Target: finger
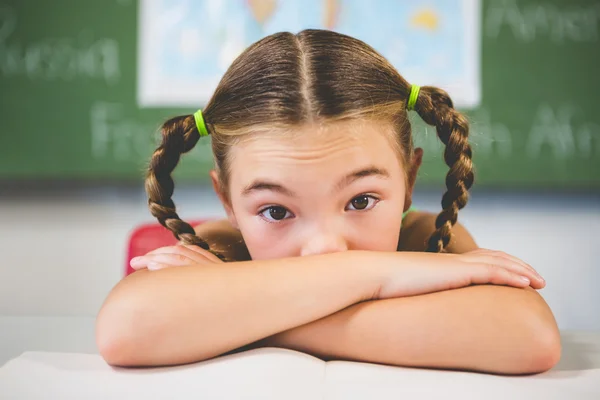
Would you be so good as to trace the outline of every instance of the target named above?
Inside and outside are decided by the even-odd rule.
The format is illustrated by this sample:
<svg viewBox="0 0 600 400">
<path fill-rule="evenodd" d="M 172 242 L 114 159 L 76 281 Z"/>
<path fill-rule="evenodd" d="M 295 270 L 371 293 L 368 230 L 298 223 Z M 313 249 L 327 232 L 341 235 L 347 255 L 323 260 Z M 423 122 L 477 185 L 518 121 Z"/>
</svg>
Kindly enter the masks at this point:
<svg viewBox="0 0 600 400">
<path fill-rule="evenodd" d="M 529 278 L 531 282 L 531 286 L 534 288 L 539 289 L 543 288 L 545 285 L 545 280 L 531 267 L 523 262 L 519 262 L 513 261 L 516 257 L 509 256 L 505 253 L 499 252 L 492 256 L 497 260 L 498 263 L 508 262 L 508 264 L 504 264 L 506 269 L 507 268 L 514 272 L 525 276 Z"/>
<path fill-rule="evenodd" d="M 506 262 L 505 267 L 513 272 L 526 277 L 531 281 L 530 285 L 534 288 L 539 289 L 543 288 L 545 286 L 545 282 L 532 268 L 528 268 L 518 263 L 515 263 L 508 259 L 500 256 L 494 256 L 495 260 L 499 264 Z"/>
<path fill-rule="evenodd" d="M 168 253 L 173 253 L 177 247 L 177 245 L 172 245 L 174 246 L 166 246 L 157 248 L 145 254 L 147 254 L 147 255 L 151 254 Z"/>
<path fill-rule="evenodd" d="M 149 254 L 133 258 L 130 262 L 131 267 L 135 270 L 138 270 L 143 268 L 147 268 L 150 262 L 157 262 L 162 263 L 173 266 L 177 266 L 188 265 L 196 262 L 180 254 L 157 253 L 153 254 Z"/>
<path fill-rule="evenodd" d="M 514 262 L 518 262 L 518 263 L 526 268 L 532 273 L 533 281 L 532 287 L 539 289 L 545 287 L 546 283 L 544 278 L 532 267 L 528 264 L 518 258 L 502 252 L 499 252 L 501 257 L 504 257 Z"/>
<path fill-rule="evenodd" d="M 178 254 L 184 256 L 193 260 L 198 263 L 206 261 L 207 257 L 198 251 L 191 249 L 191 247 L 196 247 L 198 246 L 178 245 L 173 246 L 163 247 L 152 251 L 146 254 L 148 255 L 167 254 Z M 203 249 L 198 248 L 199 251 Z"/>
<path fill-rule="evenodd" d="M 184 266 L 188 265 L 197 264 L 198 262 L 186 256 L 179 254 L 172 254 L 161 253 L 157 254 L 153 254 L 144 256 L 145 261 L 147 265 L 150 263 L 157 263 L 164 264 L 170 266 Z"/>
<path fill-rule="evenodd" d="M 497 255 L 492 255 L 491 253 L 483 254 L 483 253 L 470 261 L 485 266 L 494 266 L 506 269 L 512 272 L 525 277 L 528 278 L 532 286 L 537 289 L 545 287 L 545 281 L 532 269 L 526 267 L 519 263 L 514 262 L 508 258 Z"/>
<path fill-rule="evenodd" d="M 173 246 L 167 246 L 155 249 L 146 254 L 171 253 L 179 253 L 185 255 L 199 263 L 203 262 L 207 260 L 213 262 L 220 263 L 224 262 L 218 257 L 209 251 L 205 250 L 198 246 L 180 243 Z M 197 257 L 198 254 L 201 257 Z"/>
<path fill-rule="evenodd" d="M 501 251 L 486 249 L 480 249 L 483 250 L 491 255 L 501 256 L 521 265 L 529 269 L 533 272 L 538 275 L 539 278 L 543 278 L 541 276 L 532 266 L 520 259 L 507 253 Z"/>
<path fill-rule="evenodd" d="M 472 283 L 477 284 L 486 284 L 490 283 L 496 285 L 503 285 L 521 288 L 529 286 L 531 282 L 528 278 L 513 272 L 507 269 L 493 265 L 488 265 L 477 269 L 477 271 L 473 271 L 471 278 Z"/>
<path fill-rule="evenodd" d="M 147 268 L 148 270 L 153 271 L 154 271 L 167 268 L 170 266 L 168 265 L 156 262 L 149 262 Z"/>
<path fill-rule="evenodd" d="M 546 281 L 543 276 L 530 265 L 528 264 L 524 261 L 519 258 L 503 252 L 501 250 L 500 255 L 516 262 L 518 262 L 522 265 L 523 265 L 533 273 L 534 273 L 536 278 L 537 278 L 537 281 L 545 285 L 546 285 Z"/>
<path fill-rule="evenodd" d="M 147 267 L 147 260 L 143 257 L 145 256 L 139 256 L 131 259 L 129 264 L 134 270 L 138 270 Z"/>
<path fill-rule="evenodd" d="M 222 262 L 222 260 L 214 254 L 209 251 L 202 248 L 198 246 L 192 245 L 181 244 L 178 246 L 182 246 L 200 255 L 206 259 L 210 261 L 217 262 Z"/>
<path fill-rule="evenodd" d="M 530 265 L 517 257 L 511 255 L 507 253 L 500 251 L 495 251 L 494 253 L 499 256 L 506 258 L 523 266 L 529 269 L 539 278 L 543 280 L 543 277 Z"/>
</svg>

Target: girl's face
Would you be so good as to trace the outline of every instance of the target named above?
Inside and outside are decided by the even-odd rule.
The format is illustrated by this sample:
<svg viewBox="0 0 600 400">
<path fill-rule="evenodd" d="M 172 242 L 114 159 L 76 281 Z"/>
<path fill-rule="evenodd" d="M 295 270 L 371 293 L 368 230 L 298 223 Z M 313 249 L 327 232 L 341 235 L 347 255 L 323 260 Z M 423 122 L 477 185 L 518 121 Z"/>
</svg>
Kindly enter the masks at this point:
<svg viewBox="0 0 600 400">
<path fill-rule="evenodd" d="M 258 135 L 234 146 L 230 155 L 231 171 L 228 202 L 220 193 L 231 223 L 240 230 L 252 259 L 269 259 L 320 254 L 350 250 L 395 251 L 399 240 L 401 222 L 406 200 L 410 201 L 411 187 L 407 188 L 406 178 L 415 175 L 410 171 L 405 171 L 391 140 L 391 134 L 374 122 L 355 122 L 332 123 L 320 128 L 309 126 L 297 129 L 293 135 L 270 136 Z"/>
</svg>

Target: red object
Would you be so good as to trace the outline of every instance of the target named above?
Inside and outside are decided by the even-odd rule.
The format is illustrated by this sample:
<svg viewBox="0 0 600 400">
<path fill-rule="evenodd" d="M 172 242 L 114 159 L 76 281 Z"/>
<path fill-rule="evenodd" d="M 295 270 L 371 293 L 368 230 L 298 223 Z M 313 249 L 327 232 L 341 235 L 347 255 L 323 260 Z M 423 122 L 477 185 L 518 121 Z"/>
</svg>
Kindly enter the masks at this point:
<svg viewBox="0 0 600 400">
<path fill-rule="evenodd" d="M 128 244 L 127 255 L 125 269 L 125 277 L 135 271 L 130 265 L 130 260 L 135 257 L 144 255 L 149 252 L 160 247 L 175 245 L 179 242 L 170 231 L 158 223 L 149 223 L 138 226 L 134 229 L 130 236 Z M 194 227 L 206 221 L 204 220 L 185 221 L 189 223 Z"/>
</svg>

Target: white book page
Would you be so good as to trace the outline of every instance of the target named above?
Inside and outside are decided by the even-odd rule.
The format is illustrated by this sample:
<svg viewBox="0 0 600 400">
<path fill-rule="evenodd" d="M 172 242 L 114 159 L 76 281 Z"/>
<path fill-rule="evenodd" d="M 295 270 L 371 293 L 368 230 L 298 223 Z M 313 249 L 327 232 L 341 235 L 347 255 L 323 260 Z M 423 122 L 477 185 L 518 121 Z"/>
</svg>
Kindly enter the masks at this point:
<svg viewBox="0 0 600 400">
<path fill-rule="evenodd" d="M 552 399 L 561 400 L 568 399 L 593 400 L 600 399 L 600 368 L 593 369 L 562 371 L 550 371 L 541 374 L 526 376 L 504 376 L 466 372 L 395 367 L 372 364 L 366 364 L 336 361 L 327 363 L 325 390 L 324 398 L 329 400 L 376 399 L 392 398 L 396 395 L 406 396 L 411 399 L 461 399 L 511 400 Z"/>
<path fill-rule="evenodd" d="M 147 368 L 114 368 L 105 363 L 99 355 L 68 353 L 27 352 L 5 364 L 0 370 L 0 399 L 58 399 L 65 400 L 96 399 L 126 399 L 130 400 L 169 399 L 261 399 L 265 400 L 298 399 L 322 399 L 325 362 L 311 356 L 290 350 L 263 348 L 198 363 L 171 367 Z"/>
</svg>

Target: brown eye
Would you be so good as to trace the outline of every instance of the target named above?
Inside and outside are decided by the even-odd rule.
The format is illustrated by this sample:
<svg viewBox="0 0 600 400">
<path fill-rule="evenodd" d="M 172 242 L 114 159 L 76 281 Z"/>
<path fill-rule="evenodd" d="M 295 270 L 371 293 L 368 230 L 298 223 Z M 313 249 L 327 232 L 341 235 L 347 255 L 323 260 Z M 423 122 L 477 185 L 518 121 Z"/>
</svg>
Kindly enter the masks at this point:
<svg viewBox="0 0 600 400">
<path fill-rule="evenodd" d="M 269 216 L 274 220 L 280 220 L 284 219 L 288 211 L 284 208 L 279 206 L 272 206 L 267 209 Z"/>
<path fill-rule="evenodd" d="M 363 195 L 355 198 L 351 201 L 353 207 L 358 210 L 362 210 L 366 208 L 369 204 L 369 197 L 367 196 Z"/>
<path fill-rule="evenodd" d="M 259 213 L 267 222 L 274 223 L 287 219 L 293 218 L 295 216 L 288 210 L 282 206 L 270 206 L 261 210 Z"/>
<path fill-rule="evenodd" d="M 368 211 L 375 207 L 380 200 L 376 197 L 372 195 L 359 195 L 350 201 L 347 206 L 347 210 L 356 211 Z"/>
</svg>

